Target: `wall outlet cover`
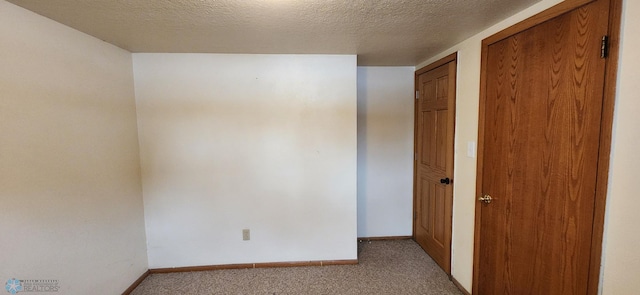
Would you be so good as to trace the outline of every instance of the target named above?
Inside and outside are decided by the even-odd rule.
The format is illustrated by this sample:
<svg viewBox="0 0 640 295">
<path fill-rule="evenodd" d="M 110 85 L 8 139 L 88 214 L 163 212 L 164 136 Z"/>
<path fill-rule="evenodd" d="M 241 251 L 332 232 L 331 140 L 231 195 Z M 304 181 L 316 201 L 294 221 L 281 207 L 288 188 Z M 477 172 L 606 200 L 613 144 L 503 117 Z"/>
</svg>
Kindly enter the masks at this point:
<svg viewBox="0 0 640 295">
<path fill-rule="evenodd" d="M 243 240 L 248 241 L 246 240 L 250 240 L 250 229 L 243 229 L 242 232 L 243 236 Z"/>
</svg>

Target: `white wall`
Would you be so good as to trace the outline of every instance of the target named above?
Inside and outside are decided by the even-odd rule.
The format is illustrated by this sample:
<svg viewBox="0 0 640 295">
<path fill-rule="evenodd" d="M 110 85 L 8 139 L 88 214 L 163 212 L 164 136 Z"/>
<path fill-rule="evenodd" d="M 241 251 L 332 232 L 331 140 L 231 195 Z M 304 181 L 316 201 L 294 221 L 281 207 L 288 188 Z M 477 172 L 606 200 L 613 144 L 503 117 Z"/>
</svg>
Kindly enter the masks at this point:
<svg viewBox="0 0 640 295">
<path fill-rule="evenodd" d="M 413 181 L 413 156 L 414 100 L 413 96 L 415 67 L 358 67 L 358 237 L 407 236 L 412 235 Z"/>
<path fill-rule="evenodd" d="M 141 153 L 149 268 L 267 262 L 356 259 L 357 210 L 356 187 L 356 56 L 298 55 L 153 54 L 134 54 L 134 71 Z M 251 228 L 251 241 L 243 241 L 241 230 Z"/>
<path fill-rule="evenodd" d="M 603 254 L 604 270 L 604 294 L 635 294 L 640 288 L 640 281 L 635 279 L 640 271 L 640 261 L 637 249 L 640 245 L 637 232 L 631 225 L 640 223 L 640 219 L 636 213 L 640 203 L 632 194 L 640 189 L 633 176 L 640 174 L 640 163 L 633 149 L 639 142 L 636 126 L 640 125 L 637 114 L 638 105 L 637 97 L 639 81 L 636 68 L 640 66 L 636 49 L 639 44 L 637 36 L 632 33 L 633 28 L 638 28 L 638 20 L 631 17 L 640 14 L 640 8 L 637 2 L 626 0 L 625 18 L 623 40 L 623 55 L 620 61 L 621 71 L 615 123 L 616 127 L 611 172 L 610 192 L 608 196 L 607 223 L 605 230 L 605 250 Z M 481 40 L 491 35 L 562 1 L 558 0 L 544 0 L 535 5 L 450 48 L 418 65 L 418 69 L 454 52 L 458 52 L 456 139 L 453 228 L 452 252 L 452 274 L 467 290 L 471 290 L 472 283 L 476 166 L 476 159 L 466 156 L 467 142 L 477 142 L 479 85 Z"/>
<path fill-rule="evenodd" d="M 622 41 L 618 79 L 618 91 L 616 99 L 612 153 L 610 170 L 609 187 L 604 242 L 602 294 L 637 294 L 640 289 L 640 283 L 638 279 L 640 272 L 640 230 L 638 226 L 640 222 L 640 199 L 638 195 L 640 188 L 640 183 L 637 178 L 640 173 L 640 157 L 636 149 L 640 144 L 640 133 L 638 129 L 640 125 L 640 102 L 639 98 L 640 88 L 640 54 L 638 50 L 640 46 L 640 36 L 637 31 L 640 26 L 640 1 L 628 0 L 624 2 L 622 29 Z"/>
<path fill-rule="evenodd" d="M 122 292 L 147 269 L 143 210 L 131 54 L 113 46 L 6 2 L 0 1 L 0 135 L 0 201 L 3 207 L 0 216 L 0 279 L 3 285 L 10 278 L 29 280 L 50 279 L 59 280 L 60 294 L 117 294 Z"/>
</svg>

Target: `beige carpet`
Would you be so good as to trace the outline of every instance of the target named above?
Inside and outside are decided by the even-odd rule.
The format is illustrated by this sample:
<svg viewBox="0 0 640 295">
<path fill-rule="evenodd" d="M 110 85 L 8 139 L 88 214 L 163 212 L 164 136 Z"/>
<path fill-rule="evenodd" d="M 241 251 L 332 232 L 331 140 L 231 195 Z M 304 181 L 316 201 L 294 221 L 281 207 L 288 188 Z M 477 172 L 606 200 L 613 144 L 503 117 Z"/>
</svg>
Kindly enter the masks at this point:
<svg viewBox="0 0 640 295">
<path fill-rule="evenodd" d="M 154 274 L 149 276 L 134 290 L 133 295 L 152 294 L 259 294 L 263 295 L 284 294 L 418 294 L 461 294 L 446 275 L 424 251 L 413 240 L 398 240 L 394 241 L 374 241 L 370 243 L 364 242 L 359 244 L 359 265 L 276 268 L 223 270 L 162 274 Z"/>
</svg>

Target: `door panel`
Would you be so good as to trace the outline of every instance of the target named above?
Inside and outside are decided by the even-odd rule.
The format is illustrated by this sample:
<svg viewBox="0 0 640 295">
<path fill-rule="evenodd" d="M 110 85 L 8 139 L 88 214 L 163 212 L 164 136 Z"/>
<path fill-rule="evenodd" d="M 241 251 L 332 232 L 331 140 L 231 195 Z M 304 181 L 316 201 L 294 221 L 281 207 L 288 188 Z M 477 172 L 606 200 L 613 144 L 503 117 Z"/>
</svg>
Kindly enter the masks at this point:
<svg viewBox="0 0 640 295">
<path fill-rule="evenodd" d="M 446 191 L 443 185 L 437 184 L 434 183 L 432 187 L 434 192 L 432 193 L 434 205 L 434 220 L 444 220 L 446 217 Z M 444 248 L 447 242 L 446 240 L 447 238 L 445 232 L 446 231 L 444 222 L 441 222 L 434 225 L 433 242 L 437 243 L 435 246 Z"/>
<path fill-rule="evenodd" d="M 423 128 L 419 128 L 419 133 L 422 134 L 421 139 L 419 143 L 422 147 L 421 151 L 423 156 L 417 158 L 423 167 L 432 167 L 435 162 L 436 155 L 435 146 L 435 142 L 430 139 L 435 137 L 434 133 L 436 132 L 433 127 L 436 123 L 436 116 L 435 112 L 429 111 L 421 111 L 422 115 L 419 121 Z"/>
<path fill-rule="evenodd" d="M 490 204 L 479 204 L 477 228 L 478 237 L 475 294 L 586 294 L 588 285 L 603 96 L 605 60 L 600 57 L 601 37 L 607 34 L 609 1 L 599 0 L 535 26 L 486 47 L 485 84 L 482 164 L 478 169 L 482 169 L 481 191 L 493 197 Z"/>
<path fill-rule="evenodd" d="M 419 95 L 416 105 L 416 140 L 415 195 L 416 221 L 414 225 L 414 236 L 416 240 L 435 261 L 448 273 L 450 272 L 452 199 L 453 193 L 451 184 L 441 183 L 441 179 L 452 178 L 453 172 L 453 121 L 455 105 L 455 58 L 416 75 L 416 85 Z"/>
<path fill-rule="evenodd" d="M 433 185 L 426 179 L 421 179 L 421 184 L 417 187 L 421 188 L 419 194 L 418 202 L 420 205 L 418 206 L 421 212 L 432 212 L 433 205 L 430 200 L 429 196 L 433 195 L 435 191 Z M 430 215 L 426 214 L 420 214 L 418 217 L 420 221 L 420 228 L 422 229 L 419 234 L 421 235 L 430 236 L 432 235 L 432 219 Z M 425 239 L 422 237 L 418 237 L 418 239 Z"/>
<path fill-rule="evenodd" d="M 448 110 L 440 110 L 436 112 L 436 133 L 434 143 L 436 146 L 434 156 L 436 161 L 435 164 L 435 169 L 442 171 L 446 171 L 447 154 L 448 150 L 447 145 L 448 144 L 447 139 L 448 135 L 446 131 L 449 124 L 448 119 Z"/>
</svg>

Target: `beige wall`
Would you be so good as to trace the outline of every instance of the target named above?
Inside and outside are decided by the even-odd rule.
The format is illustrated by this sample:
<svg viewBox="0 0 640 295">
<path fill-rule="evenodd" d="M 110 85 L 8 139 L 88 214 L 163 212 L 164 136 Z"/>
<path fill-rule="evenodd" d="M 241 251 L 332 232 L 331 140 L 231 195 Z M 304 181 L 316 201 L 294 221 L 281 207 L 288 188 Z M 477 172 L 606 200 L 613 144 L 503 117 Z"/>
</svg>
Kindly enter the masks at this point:
<svg viewBox="0 0 640 295">
<path fill-rule="evenodd" d="M 29 280 L 48 279 L 59 280 L 59 294 L 117 294 L 122 292 L 146 270 L 147 266 L 138 148 L 131 54 L 113 46 L 6 2 L 0 1 L 0 104 L 0 199 L 2 206 L 0 217 L 0 278 L 3 284 L 10 278 Z"/>
<path fill-rule="evenodd" d="M 149 262 L 150 268 L 243 263 L 356 259 L 356 57 L 343 55 L 138 54 L 134 54 L 134 70 L 142 165 Z M 251 229 L 251 241 L 242 241 L 242 229 Z"/>
<path fill-rule="evenodd" d="M 634 0 L 625 0 L 624 5 L 622 28 L 622 42 L 619 69 L 614 124 L 613 144 L 612 149 L 604 243 L 602 293 L 614 295 L 623 294 L 638 294 L 640 290 L 640 216 L 638 212 L 640 208 L 640 199 L 638 195 L 640 188 L 640 182 L 637 178 L 640 174 L 640 157 L 635 149 L 640 145 L 640 50 L 640 35 L 637 30 L 640 26 L 640 1 Z"/>
<path fill-rule="evenodd" d="M 640 281 L 635 278 L 640 271 L 640 255 L 637 249 L 640 245 L 638 231 L 633 229 L 633 225 L 640 224 L 640 217 L 635 213 L 640 205 L 640 200 L 632 195 L 638 186 L 633 177 L 640 174 L 638 157 L 633 151 L 636 144 L 640 143 L 636 126 L 640 125 L 637 114 L 640 105 L 637 99 L 639 80 L 636 68 L 640 65 L 636 48 L 640 43 L 632 28 L 638 28 L 638 21 L 630 16 L 640 15 L 640 5 L 636 2 L 626 0 L 624 13 L 623 54 L 621 60 L 619 91 L 616 100 L 615 137 L 613 141 L 613 157 L 611 165 L 611 173 L 610 192 L 608 197 L 607 222 L 605 229 L 604 272 L 604 280 L 601 285 L 604 289 L 604 294 L 635 294 L 640 288 Z M 477 143 L 479 83 L 481 40 L 513 24 L 560 2 L 559 0 L 544 0 L 535 5 L 450 48 L 422 63 L 415 68 L 419 69 L 453 52 L 458 52 L 458 62 L 455 175 L 452 252 L 452 274 L 467 290 L 471 290 L 472 281 L 476 159 L 467 156 L 467 142 Z"/>
<path fill-rule="evenodd" d="M 413 181 L 413 124 L 414 96 L 413 88 L 415 67 L 358 67 L 358 237 L 407 236 L 412 235 Z"/>
</svg>

